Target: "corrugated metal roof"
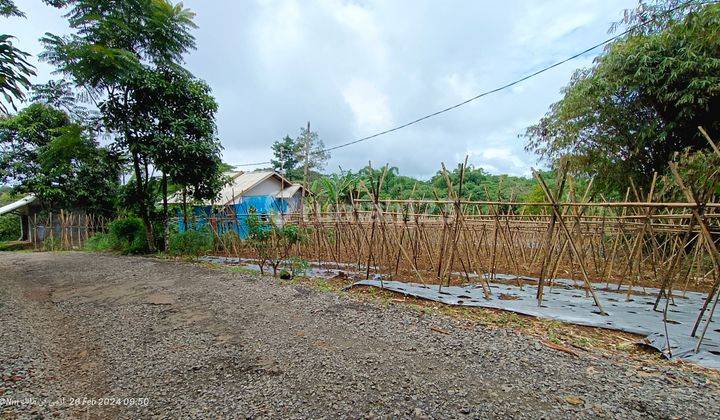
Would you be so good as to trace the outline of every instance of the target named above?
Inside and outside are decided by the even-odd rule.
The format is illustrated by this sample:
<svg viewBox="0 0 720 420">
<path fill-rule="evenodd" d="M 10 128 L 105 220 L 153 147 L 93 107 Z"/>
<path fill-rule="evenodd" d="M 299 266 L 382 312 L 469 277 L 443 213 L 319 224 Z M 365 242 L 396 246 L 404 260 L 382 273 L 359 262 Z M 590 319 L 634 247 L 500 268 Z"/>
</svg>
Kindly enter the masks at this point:
<svg viewBox="0 0 720 420">
<path fill-rule="evenodd" d="M 299 190 L 302 188 L 302 184 L 292 184 L 292 185 L 286 188 L 279 192 L 277 193 L 275 197 L 278 198 L 285 199 L 293 197 L 297 192 Z"/>
<path fill-rule="evenodd" d="M 274 177 L 285 185 L 291 186 L 280 191 L 278 187 L 278 193 L 275 197 L 282 198 L 286 198 L 283 193 L 288 189 L 296 186 L 301 187 L 301 185 L 292 183 L 276 172 L 272 171 L 257 171 L 253 172 L 232 172 L 224 174 L 232 179 L 231 181 L 223 187 L 219 195 L 213 203 L 209 201 L 204 202 L 205 205 L 215 204 L 220 205 L 227 205 L 232 204 L 247 192 L 268 178 Z M 182 197 L 181 193 L 177 193 L 167 199 L 169 203 L 177 204 L 182 203 Z M 293 195 L 297 190 L 295 188 Z M 282 192 L 283 196 L 279 196 Z"/>
<path fill-rule="evenodd" d="M 248 173 L 239 172 L 232 178 L 231 182 L 224 187 L 215 201 L 217 204 L 224 205 L 231 204 L 246 192 L 253 188 L 266 179 L 278 175 L 271 171 L 259 171 L 255 172 L 246 172 Z"/>
<path fill-rule="evenodd" d="M 33 195 L 29 195 L 15 202 L 2 207 L 0 207 L 0 215 L 2 215 L 23 207 L 33 202 L 38 198 Z"/>
</svg>

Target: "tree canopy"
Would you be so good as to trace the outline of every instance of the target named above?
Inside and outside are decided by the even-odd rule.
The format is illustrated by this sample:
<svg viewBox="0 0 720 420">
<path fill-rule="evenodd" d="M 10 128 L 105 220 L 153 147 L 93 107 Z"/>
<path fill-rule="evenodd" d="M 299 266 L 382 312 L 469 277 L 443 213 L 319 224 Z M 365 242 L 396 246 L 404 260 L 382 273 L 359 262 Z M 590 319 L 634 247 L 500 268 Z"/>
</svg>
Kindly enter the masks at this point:
<svg viewBox="0 0 720 420">
<path fill-rule="evenodd" d="M 428 180 L 422 180 L 400 174 L 398 167 L 378 168 L 367 166 L 357 172 L 343 171 L 339 174 L 324 175 L 315 180 L 311 187 L 314 197 L 320 202 L 330 204 L 349 204 L 352 198 L 369 198 L 367 192 L 372 182 L 384 176 L 379 193 L 379 199 L 436 199 L 445 199 L 449 198 L 447 183 L 441 170 Z M 465 200 L 480 201 L 490 201 L 499 199 L 525 201 L 537 198 L 532 196 L 536 183 L 530 178 L 515 176 L 490 174 L 483 169 L 470 166 L 466 170 L 461 198 Z M 448 171 L 448 175 L 457 194 L 461 170 L 460 166 Z M 545 202 L 543 196 L 537 201 Z M 550 179 L 554 178 L 550 173 Z M 362 187 L 361 183 L 367 187 Z"/>
<path fill-rule="evenodd" d="M 184 54 L 196 46 L 192 33 L 194 14 L 180 4 L 164 0 L 62 0 L 48 2 L 57 6 L 70 6 L 70 11 L 66 15 L 73 33 L 65 36 L 47 34 L 43 40 L 46 49 L 42 57 L 71 79 L 75 85 L 89 90 L 100 110 L 104 127 L 113 135 L 115 147 L 129 154 L 133 170 L 134 194 L 145 228 L 150 251 L 155 249 L 152 216 L 154 204 L 151 192 L 152 169 L 159 168 L 167 175 L 172 174 L 176 181 L 185 185 L 193 184 L 195 195 L 209 196 L 217 189 L 219 172 L 219 143 L 215 138 L 214 116 L 217 106 L 210 95 L 207 85 L 193 79 L 181 66 Z"/>
<path fill-rule="evenodd" d="M 282 173 L 291 180 L 298 180 L 302 179 L 302 171 L 300 167 L 302 160 L 299 154 L 298 145 L 296 141 L 287 135 L 281 140 L 275 141 L 272 145 L 273 158 L 271 162 L 273 169 Z"/>
<path fill-rule="evenodd" d="M 0 182 L 13 184 L 17 193 L 33 193 L 40 198 L 42 203 L 50 209 L 79 209 L 98 214 L 112 214 L 115 208 L 115 201 L 122 163 L 120 157 L 111 150 L 99 146 L 92 136 L 92 132 L 70 118 L 65 112 L 43 104 L 36 103 L 29 106 L 13 116 L 0 120 L 0 148 L 3 152 L 0 157 Z"/>
<path fill-rule="evenodd" d="M 327 161 L 330 157 L 330 153 L 325 148 L 324 143 L 319 137 L 317 132 L 311 131 L 309 126 L 301 128 L 298 137 L 294 139 L 287 135 L 281 140 L 276 141 L 272 144 L 273 158 L 271 162 L 273 169 L 281 172 L 292 181 L 305 181 L 305 169 L 307 169 L 307 177 L 308 184 L 321 176 L 320 172 L 323 170 Z"/>
<path fill-rule="evenodd" d="M 13 110 L 17 110 L 15 100 L 23 100 L 25 95 L 25 90 L 31 87 L 30 77 L 35 75 L 34 67 L 28 62 L 29 54 L 19 49 L 13 45 L 14 36 L 0 33 L 0 115 L 9 113 L 8 104 Z M 24 13 L 16 7 L 12 0 L 0 0 L 0 17 L 25 17 Z"/>
<path fill-rule="evenodd" d="M 563 98 L 552 106 L 539 123 L 526 129 L 527 148 L 554 162 L 565 156 L 572 170 L 577 173 L 595 176 L 597 185 L 607 190 L 621 191 L 631 177 L 637 185 L 649 185 L 654 172 L 662 173 L 675 152 L 686 149 L 699 150 L 709 146 L 696 127 L 703 126 L 711 132 L 720 131 L 720 58 L 720 5 L 714 4 L 679 7 L 675 1 L 648 4 L 643 2 L 637 10 L 627 14 L 626 23 L 650 22 L 651 24 L 639 27 L 609 46 L 592 67 L 578 70 L 563 91 Z"/>
</svg>

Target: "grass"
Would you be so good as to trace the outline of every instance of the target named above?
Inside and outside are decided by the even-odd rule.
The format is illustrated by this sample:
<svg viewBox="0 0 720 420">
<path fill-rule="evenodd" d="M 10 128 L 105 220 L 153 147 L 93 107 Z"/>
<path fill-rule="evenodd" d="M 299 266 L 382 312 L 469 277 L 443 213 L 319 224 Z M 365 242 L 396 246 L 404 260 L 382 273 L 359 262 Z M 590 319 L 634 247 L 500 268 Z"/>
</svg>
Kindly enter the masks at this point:
<svg viewBox="0 0 720 420">
<path fill-rule="evenodd" d="M 0 251 L 31 251 L 33 247 L 31 243 L 27 242 L 13 241 L 5 241 L 0 243 Z"/>
<path fill-rule="evenodd" d="M 314 283 L 315 288 L 322 292 L 330 292 L 334 291 L 333 287 L 330 285 L 326 279 L 315 279 L 315 285 Z"/>
<path fill-rule="evenodd" d="M 243 267 L 244 266 L 233 266 L 221 265 L 222 269 L 232 272 L 239 273 L 255 275 L 260 275 L 259 271 Z"/>
</svg>

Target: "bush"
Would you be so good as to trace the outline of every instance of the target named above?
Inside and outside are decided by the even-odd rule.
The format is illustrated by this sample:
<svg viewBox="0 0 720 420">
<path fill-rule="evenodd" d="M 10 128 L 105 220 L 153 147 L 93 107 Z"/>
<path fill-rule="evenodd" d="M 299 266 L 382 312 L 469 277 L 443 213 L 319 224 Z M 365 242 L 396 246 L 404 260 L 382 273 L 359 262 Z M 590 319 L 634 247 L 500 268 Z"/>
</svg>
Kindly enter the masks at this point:
<svg viewBox="0 0 720 420">
<path fill-rule="evenodd" d="M 112 248 L 125 254 L 140 254 L 148 252 L 148 247 L 145 230 L 142 220 L 136 217 L 128 217 L 115 220 L 109 224 L 109 232 L 110 232 Z"/>
<path fill-rule="evenodd" d="M 0 242 L 5 241 L 14 241 L 20 238 L 21 231 L 20 222 L 20 217 L 16 215 L 11 214 L 8 214 L 0 216 Z"/>
<path fill-rule="evenodd" d="M 172 255 L 188 255 L 197 256 L 211 252 L 213 249 L 213 234 L 207 229 L 195 230 L 191 229 L 181 233 L 171 233 L 168 243 L 168 248 L 167 252 Z"/>
<path fill-rule="evenodd" d="M 45 238 L 42 243 L 42 248 L 40 248 L 44 251 L 60 251 L 63 249 L 61 240 L 60 239 L 53 236 L 50 236 Z"/>
<path fill-rule="evenodd" d="M 288 264 L 290 271 L 291 277 L 303 277 L 307 276 L 308 271 L 310 267 L 310 265 L 308 261 L 300 257 L 293 256 L 288 259 Z"/>
<path fill-rule="evenodd" d="M 110 234 L 102 233 L 96 233 L 87 240 L 84 247 L 86 251 L 96 252 L 103 251 L 109 251 L 114 249 L 114 242 L 112 237 Z"/>
</svg>

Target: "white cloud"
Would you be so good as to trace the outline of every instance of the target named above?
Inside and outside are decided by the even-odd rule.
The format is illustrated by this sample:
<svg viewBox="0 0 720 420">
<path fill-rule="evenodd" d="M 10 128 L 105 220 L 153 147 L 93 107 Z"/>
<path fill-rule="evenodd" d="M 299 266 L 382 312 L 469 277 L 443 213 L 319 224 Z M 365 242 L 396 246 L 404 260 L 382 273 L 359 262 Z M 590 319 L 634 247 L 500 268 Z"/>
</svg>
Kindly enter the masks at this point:
<svg viewBox="0 0 720 420">
<path fill-rule="evenodd" d="M 477 167 L 481 167 L 491 173 L 500 174 L 504 173 L 514 175 L 523 176 L 527 176 L 531 173 L 530 166 L 519 152 L 510 147 L 488 147 L 477 150 L 468 150 L 469 162 Z"/>
<path fill-rule="evenodd" d="M 450 98 L 455 101 L 463 101 L 475 96 L 479 93 L 479 85 L 474 74 L 470 72 L 464 73 L 453 73 L 445 77 L 443 81 L 447 88 L 450 94 Z"/>
<path fill-rule="evenodd" d="M 376 130 L 382 130 L 391 126 L 393 121 L 391 112 L 388 103 L 388 96 L 377 89 L 375 85 L 370 82 L 365 80 L 353 79 L 342 91 L 343 98 L 350 107 L 354 116 L 355 124 L 361 133 Z"/>
</svg>

